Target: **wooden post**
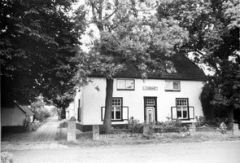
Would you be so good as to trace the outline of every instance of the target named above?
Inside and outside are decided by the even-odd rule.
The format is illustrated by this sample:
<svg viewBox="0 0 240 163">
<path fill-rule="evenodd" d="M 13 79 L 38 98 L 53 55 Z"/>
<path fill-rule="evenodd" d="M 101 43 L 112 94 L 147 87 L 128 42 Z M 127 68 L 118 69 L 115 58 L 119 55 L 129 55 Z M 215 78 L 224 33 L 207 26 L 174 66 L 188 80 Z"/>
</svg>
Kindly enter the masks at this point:
<svg viewBox="0 0 240 163">
<path fill-rule="evenodd" d="M 75 117 L 72 117 L 68 122 L 68 126 L 67 137 L 67 141 L 76 141 L 76 121 Z"/>
<path fill-rule="evenodd" d="M 99 140 L 99 125 L 93 125 L 92 128 L 93 140 Z"/>
</svg>

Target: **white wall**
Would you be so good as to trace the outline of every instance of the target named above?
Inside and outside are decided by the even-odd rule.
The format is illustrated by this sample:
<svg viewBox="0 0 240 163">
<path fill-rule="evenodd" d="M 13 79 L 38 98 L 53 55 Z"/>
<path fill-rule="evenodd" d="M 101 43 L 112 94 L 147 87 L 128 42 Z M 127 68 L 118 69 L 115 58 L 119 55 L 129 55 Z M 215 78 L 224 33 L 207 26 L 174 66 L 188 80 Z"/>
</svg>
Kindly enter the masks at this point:
<svg viewBox="0 0 240 163">
<path fill-rule="evenodd" d="M 78 88 L 77 87 L 74 99 L 74 101 L 70 103 L 66 110 L 66 119 L 70 119 L 71 117 L 75 117 L 77 120 L 78 116 L 78 101 L 80 98 L 80 106 L 82 109 L 82 102 L 83 104 L 82 97 L 82 90 Z"/>
<path fill-rule="evenodd" d="M 102 78 L 90 78 L 88 85 L 84 86 L 82 90 L 83 90 L 83 103 L 82 116 L 83 114 L 82 120 L 83 124 L 102 124 L 101 117 L 101 107 L 105 105 L 105 98 L 106 92 L 105 94 L 106 88 L 106 80 Z"/>
<path fill-rule="evenodd" d="M 171 106 L 175 106 L 175 98 L 189 98 L 189 106 L 194 106 L 195 112 L 195 116 L 203 116 L 202 110 L 201 103 L 199 98 L 203 87 L 203 82 L 199 81 L 181 81 L 181 92 L 166 92 L 164 88 L 165 88 L 165 80 L 146 79 L 146 80 L 139 79 L 135 79 L 135 91 L 129 91 L 125 90 L 117 91 L 116 86 L 116 80 L 114 80 L 113 97 L 123 97 L 123 106 L 129 106 L 129 117 L 133 116 L 136 119 L 140 120 L 140 122 L 144 122 L 144 96 L 153 96 L 157 97 L 157 107 L 158 121 L 166 121 L 167 117 L 171 117 Z M 105 99 L 106 83 L 105 79 L 101 78 L 90 78 L 91 82 L 87 85 L 82 88 L 83 93 L 81 102 L 82 104 L 82 122 L 84 125 L 97 124 L 102 124 L 101 117 L 101 107 L 105 105 Z M 158 88 L 157 90 L 143 90 L 143 86 L 154 86 Z M 127 122 L 113 122 L 113 124 L 117 124 L 126 123 Z"/>
<path fill-rule="evenodd" d="M 12 107 L 14 108 L 2 108 L 1 111 L 1 126 L 23 126 L 24 121 L 26 118 L 25 114 L 18 108 L 16 107 Z"/>
</svg>

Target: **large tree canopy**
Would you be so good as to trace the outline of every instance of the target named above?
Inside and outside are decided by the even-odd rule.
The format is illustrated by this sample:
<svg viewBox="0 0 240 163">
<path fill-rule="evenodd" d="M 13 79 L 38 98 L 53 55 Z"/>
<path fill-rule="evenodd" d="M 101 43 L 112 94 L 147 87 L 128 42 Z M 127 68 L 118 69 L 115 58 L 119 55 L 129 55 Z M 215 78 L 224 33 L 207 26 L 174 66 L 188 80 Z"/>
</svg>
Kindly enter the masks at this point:
<svg viewBox="0 0 240 163">
<path fill-rule="evenodd" d="M 0 45 L 1 67 L 1 97 L 2 105 L 7 105 L 11 103 L 11 101 L 16 100 L 22 103 L 30 103 L 41 93 L 45 98 L 52 101 L 57 105 L 63 107 L 67 106 L 71 99 L 69 95 L 73 92 L 74 83 L 71 81 L 77 70 L 77 65 L 76 61 L 72 59 L 76 54 L 78 50 L 79 38 L 84 29 L 84 23 L 80 26 L 76 27 L 74 22 L 68 13 L 74 0 L 64 0 L 48 1 L 36 0 L 32 1 L 12 0 L 2 0 L 0 3 Z M 79 17 L 85 13 L 79 11 Z M 84 22 L 83 18 L 77 20 Z"/>
<path fill-rule="evenodd" d="M 224 108 L 229 112 L 229 120 L 233 121 L 233 110 L 240 109 L 240 66 L 239 68 L 240 60 L 240 46 L 239 42 L 240 16 L 240 4 L 238 0 L 201 0 L 203 1 L 195 0 L 173 0 L 171 1 L 163 1 L 158 8 L 158 16 L 159 20 L 169 18 L 179 21 L 180 26 L 186 28 L 189 32 L 189 41 L 181 49 L 196 55 L 195 56 L 196 62 L 201 62 L 210 66 L 215 72 L 214 76 L 209 78 L 209 80 L 203 91 L 202 98 L 204 105 L 205 112 L 209 113 L 211 108 L 215 107 Z"/>
<path fill-rule="evenodd" d="M 112 103 L 113 81 L 114 76 L 117 72 L 121 71 L 129 64 L 133 65 L 142 73 L 142 77 L 147 78 L 147 72 L 157 68 L 158 69 L 164 69 L 170 64 L 161 59 L 175 53 L 188 38 L 188 32 L 179 26 L 177 21 L 167 18 L 159 21 L 153 12 L 156 11 L 156 6 L 157 4 L 150 1 L 128 0 L 88 0 L 84 8 L 89 11 L 89 24 L 95 24 L 98 30 L 99 36 L 93 43 L 92 47 L 89 53 L 95 59 L 92 63 L 93 67 L 93 71 L 97 71 L 101 73 L 105 76 L 107 82 L 106 93 L 104 124 L 106 132 L 109 132 L 111 128 L 111 115 Z M 80 9 L 83 8 L 81 5 Z"/>
</svg>

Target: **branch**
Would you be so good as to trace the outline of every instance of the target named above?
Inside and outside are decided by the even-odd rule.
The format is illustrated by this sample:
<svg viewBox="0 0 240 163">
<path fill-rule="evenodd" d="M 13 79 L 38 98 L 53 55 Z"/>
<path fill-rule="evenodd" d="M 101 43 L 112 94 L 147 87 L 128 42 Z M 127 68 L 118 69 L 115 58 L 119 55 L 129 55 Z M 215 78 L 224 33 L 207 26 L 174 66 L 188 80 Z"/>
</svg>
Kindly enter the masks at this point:
<svg viewBox="0 0 240 163">
<path fill-rule="evenodd" d="M 115 9 L 111 14 L 104 18 L 104 20 L 106 20 L 110 18 L 112 16 L 117 12 L 119 8 L 119 4 L 118 0 L 116 0 L 115 3 L 116 8 Z"/>
</svg>

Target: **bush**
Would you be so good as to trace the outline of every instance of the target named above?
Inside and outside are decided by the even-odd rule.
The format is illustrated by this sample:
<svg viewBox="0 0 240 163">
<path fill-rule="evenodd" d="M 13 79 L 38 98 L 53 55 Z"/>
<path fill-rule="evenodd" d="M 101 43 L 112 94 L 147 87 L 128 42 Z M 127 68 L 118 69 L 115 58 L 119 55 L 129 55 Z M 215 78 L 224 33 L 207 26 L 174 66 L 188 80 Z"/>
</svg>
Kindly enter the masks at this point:
<svg viewBox="0 0 240 163">
<path fill-rule="evenodd" d="M 27 131 L 31 131 L 29 132 L 33 131 L 36 131 L 41 125 L 42 124 L 38 121 L 33 121 L 35 122 L 26 122 L 24 126 L 26 130 Z"/>
<path fill-rule="evenodd" d="M 159 133 L 170 132 L 183 132 L 187 131 L 187 127 L 182 124 L 179 120 L 174 121 L 160 122 L 159 122 L 153 127 L 154 131 L 155 132 Z"/>
<path fill-rule="evenodd" d="M 7 152 L 1 152 L 1 163 L 13 163 L 13 155 L 11 153 Z"/>
<path fill-rule="evenodd" d="M 196 127 L 198 127 L 202 126 L 206 124 L 206 121 L 204 117 L 201 116 L 197 117 L 196 115 Z"/>
<path fill-rule="evenodd" d="M 134 119 L 134 117 L 131 117 L 129 121 L 128 122 L 128 131 L 132 133 L 143 133 L 143 124 L 139 123 L 139 120 Z"/>
<path fill-rule="evenodd" d="M 210 119 L 212 120 L 207 120 L 203 117 L 196 117 L 196 122 L 197 120 L 196 125 L 196 127 L 208 126 L 211 127 L 219 127 L 219 125 L 223 122 L 228 125 L 229 123 L 229 122 L 228 118 L 223 118 L 217 117 Z"/>
<path fill-rule="evenodd" d="M 34 113 L 34 119 L 40 121 L 41 122 L 48 118 L 48 116 L 49 118 L 51 114 L 50 114 L 48 110 L 44 109 L 37 109 L 33 111 Z"/>
<path fill-rule="evenodd" d="M 68 126 L 68 125 L 67 121 L 65 121 L 59 124 L 59 128 L 67 128 Z"/>
</svg>

